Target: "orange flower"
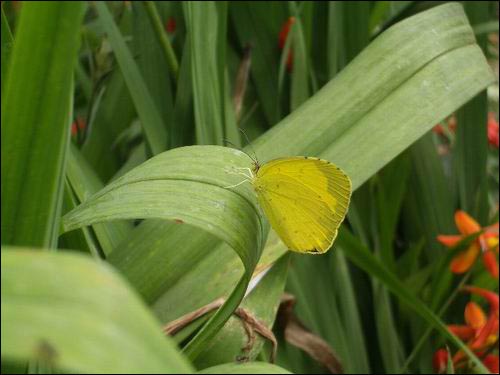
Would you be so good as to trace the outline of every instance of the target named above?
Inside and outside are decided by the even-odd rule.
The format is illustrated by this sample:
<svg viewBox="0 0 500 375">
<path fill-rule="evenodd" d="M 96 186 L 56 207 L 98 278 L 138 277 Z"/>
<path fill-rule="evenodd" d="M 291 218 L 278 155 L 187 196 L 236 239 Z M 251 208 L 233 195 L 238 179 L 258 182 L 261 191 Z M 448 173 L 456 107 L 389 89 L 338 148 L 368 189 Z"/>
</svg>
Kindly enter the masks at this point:
<svg viewBox="0 0 500 375">
<path fill-rule="evenodd" d="M 290 30 L 292 26 L 295 22 L 295 17 L 289 17 L 285 23 L 283 25 L 279 34 L 278 45 L 281 51 L 284 47 L 288 37 Z M 289 52 L 287 58 L 286 65 L 289 72 L 292 70 L 293 64 L 293 51 L 290 47 Z"/>
<path fill-rule="evenodd" d="M 476 302 L 470 302 L 465 306 L 464 316 L 466 325 L 449 325 L 448 329 L 462 340 L 466 342 L 468 347 L 476 353 L 479 357 L 483 356 L 484 351 L 492 347 L 498 341 L 499 311 L 499 298 L 498 294 L 488 290 L 472 286 L 466 286 L 463 290 L 479 295 L 487 300 L 489 305 L 489 312 L 487 317 L 483 310 Z M 463 351 L 459 350 L 453 357 L 453 363 L 455 368 L 463 367 L 468 363 L 464 360 L 466 356 Z M 486 367 L 491 369 L 495 362 L 495 358 L 489 358 L 486 356 L 483 361 Z M 438 354 L 436 351 L 434 358 L 434 365 Z"/>
<path fill-rule="evenodd" d="M 481 252 L 483 256 L 483 261 L 487 270 L 493 277 L 498 278 L 499 274 L 498 269 L 498 263 L 494 251 L 498 252 L 498 223 L 488 227 L 483 228 L 471 217 L 465 211 L 457 211 L 455 214 L 455 223 L 461 235 L 440 235 L 436 237 L 438 241 L 447 247 L 453 248 L 468 236 L 476 234 L 479 236 L 469 245 L 467 249 L 461 252 L 453 258 L 450 264 L 450 268 L 453 273 L 463 273 L 469 270 L 475 262 Z"/>
</svg>

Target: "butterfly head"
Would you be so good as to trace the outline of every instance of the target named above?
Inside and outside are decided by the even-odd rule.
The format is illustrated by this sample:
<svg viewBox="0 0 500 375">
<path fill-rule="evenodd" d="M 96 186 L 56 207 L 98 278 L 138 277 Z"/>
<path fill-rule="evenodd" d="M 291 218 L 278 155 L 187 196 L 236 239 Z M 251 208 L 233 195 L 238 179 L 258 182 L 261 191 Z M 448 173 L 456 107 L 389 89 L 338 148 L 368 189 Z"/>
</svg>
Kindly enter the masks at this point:
<svg viewBox="0 0 500 375">
<path fill-rule="evenodd" d="M 259 170 L 261 166 L 259 162 L 257 160 L 253 160 L 252 165 L 252 169 L 253 175 L 256 175 Z"/>
</svg>

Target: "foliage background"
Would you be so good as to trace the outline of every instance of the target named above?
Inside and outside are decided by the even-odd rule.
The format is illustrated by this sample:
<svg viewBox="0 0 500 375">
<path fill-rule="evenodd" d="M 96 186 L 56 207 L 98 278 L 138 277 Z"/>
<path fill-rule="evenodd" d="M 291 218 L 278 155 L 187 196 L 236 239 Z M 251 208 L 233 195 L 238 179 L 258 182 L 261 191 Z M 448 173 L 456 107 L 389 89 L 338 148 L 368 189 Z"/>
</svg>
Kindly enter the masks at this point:
<svg viewBox="0 0 500 375">
<path fill-rule="evenodd" d="M 452 219 L 456 208 L 466 210 L 484 226 L 498 220 L 498 153 L 487 142 L 487 112 L 492 111 L 498 120 L 498 5 L 494 2 L 457 3 L 355 2 L 185 2 L 2 3 L 2 371 L 46 372 L 53 368 L 89 372 L 242 372 L 325 372 L 325 362 L 287 342 L 282 325 L 273 329 L 279 342 L 277 367 L 265 363 L 272 348 L 259 333 L 249 350 L 242 319 L 232 314 L 239 305 L 271 329 L 284 290 L 296 296 L 295 317 L 331 347 L 347 373 L 431 372 L 433 352 L 447 341 L 453 349 L 463 344 L 446 330 L 445 323 L 460 322 L 467 296 L 457 292 L 465 280 L 448 272 L 451 254 L 435 241 L 437 234 L 456 232 Z M 242 179 L 227 172 L 229 166 L 250 166 L 247 156 L 223 146 L 226 139 L 239 148 L 247 144 L 237 127 L 244 129 L 253 146 L 244 148 L 264 161 L 283 155 L 314 155 L 331 160 L 350 174 L 355 190 L 347 220 L 333 249 L 319 258 L 287 253 L 258 210 L 249 186 L 233 191 L 221 189 Z M 221 297 L 227 303 L 186 326 L 171 339 L 164 338 L 160 327 Z M 498 291 L 498 283 L 478 265 L 466 277 L 468 283 Z M 456 112 L 457 132 L 438 135 L 429 130 Z M 280 31 L 291 15 L 296 19 L 283 46 L 279 47 Z M 266 275 L 243 300 L 249 281 L 268 268 Z M 471 353 L 477 371 L 487 371 Z M 493 62 L 494 75 L 484 56 Z M 206 145 L 194 148 L 179 148 L 186 145 Z M 246 365 L 232 363 L 249 359 Z"/>
</svg>

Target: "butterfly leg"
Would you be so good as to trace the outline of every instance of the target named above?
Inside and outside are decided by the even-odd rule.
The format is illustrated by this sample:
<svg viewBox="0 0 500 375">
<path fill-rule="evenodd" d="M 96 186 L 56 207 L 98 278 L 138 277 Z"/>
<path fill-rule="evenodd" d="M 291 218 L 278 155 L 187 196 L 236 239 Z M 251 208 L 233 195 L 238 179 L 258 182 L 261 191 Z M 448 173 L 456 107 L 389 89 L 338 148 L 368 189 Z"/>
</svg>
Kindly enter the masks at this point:
<svg viewBox="0 0 500 375">
<path fill-rule="evenodd" d="M 243 173 L 241 172 L 237 174 L 241 174 L 250 179 L 253 179 L 255 177 L 251 169 L 252 168 L 244 167 L 237 167 L 234 169 L 239 170 L 247 171 L 249 172 L 248 176 L 246 173 Z"/>
<path fill-rule="evenodd" d="M 242 181 L 234 185 L 227 186 L 223 187 L 227 189 L 229 188 L 233 188 L 238 186 L 246 182 L 250 182 L 251 181 L 247 178 Z"/>
</svg>

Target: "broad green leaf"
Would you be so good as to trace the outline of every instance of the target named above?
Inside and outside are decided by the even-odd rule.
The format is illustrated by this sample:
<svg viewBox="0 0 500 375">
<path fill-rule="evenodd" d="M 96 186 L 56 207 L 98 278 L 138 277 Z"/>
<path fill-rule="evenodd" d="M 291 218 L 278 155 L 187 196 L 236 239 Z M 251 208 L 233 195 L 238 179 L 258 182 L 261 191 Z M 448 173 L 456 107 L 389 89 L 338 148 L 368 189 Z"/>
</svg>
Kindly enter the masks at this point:
<svg viewBox="0 0 500 375">
<path fill-rule="evenodd" d="M 389 29 L 359 54 L 355 60 L 307 102 L 286 118 L 259 138 L 253 145 L 259 158 L 263 161 L 285 155 L 319 155 L 334 162 L 345 170 L 351 178 L 355 188 L 426 132 L 438 121 L 486 87 L 494 78 L 479 48 L 474 43 L 474 36 L 461 7 L 456 4 L 446 4 L 408 19 Z M 301 137 L 295 136 L 307 125 L 307 132 Z M 415 28 L 422 30 L 415 39 Z M 358 78 L 363 72 L 363 80 Z M 404 46 L 397 49 L 393 46 Z"/>
<path fill-rule="evenodd" d="M 24 361 L 33 359 L 57 369 L 73 372 L 100 373 L 137 373 L 141 372 L 156 373 L 191 373 L 191 367 L 168 338 L 164 337 L 158 323 L 136 295 L 129 288 L 111 267 L 101 262 L 97 262 L 76 253 L 50 253 L 10 247 L 2 249 L 2 302 L 2 324 L 1 341 L 2 360 Z"/>
<path fill-rule="evenodd" d="M 72 79 L 78 44 L 79 31 L 84 9 L 84 3 L 53 2 L 45 4 L 39 3 L 23 4 L 16 32 L 16 37 L 10 58 L 10 67 L 3 91 L 1 117 L 2 180 L 1 199 L 2 244 L 22 245 L 55 247 L 63 189 L 65 156 L 68 140 L 70 109 L 72 95 Z"/>
<path fill-rule="evenodd" d="M 228 363 L 216 366 L 211 367 L 198 372 L 200 374 L 291 374 L 290 372 L 278 366 L 271 364 L 263 362 L 250 362 L 241 364 L 235 363 Z"/>
<path fill-rule="evenodd" d="M 105 2 L 95 2 L 94 5 L 97 11 L 103 28 L 106 32 L 127 86 L 138 113 L 147 143 L 153 154 L 157 154 L 165 150 L 167 146 L 167 131 L 160 114 L 156 108 L 153 99 L 134 59 L 111 15 Z"/>
<path fill-rule="evenodd" d="M 132 218 L 159 218 L 168 219 L 195 226 L 217 237 L 233 248 L 241 259 L 245 268 L 245 273 L 224 306 L 200 332 L 185 350 L 194 358 L 201 349 L 203 343 L 220 329 L 241 300 L 261 253 L 266 225 L 262 222 L 251 186 L 243 183 L 237 191 L 225 187 L 240 183 L 243 177 L 238 174 L 238 168 L 251 166 L 249 158 L 242 152 L 232 149 L 215 146 L 193 146 L 170 150 L 149 160 L 107 186 L 64 217 L 64 227 L 66 231 L 108 220 Z"/>
</svg>

